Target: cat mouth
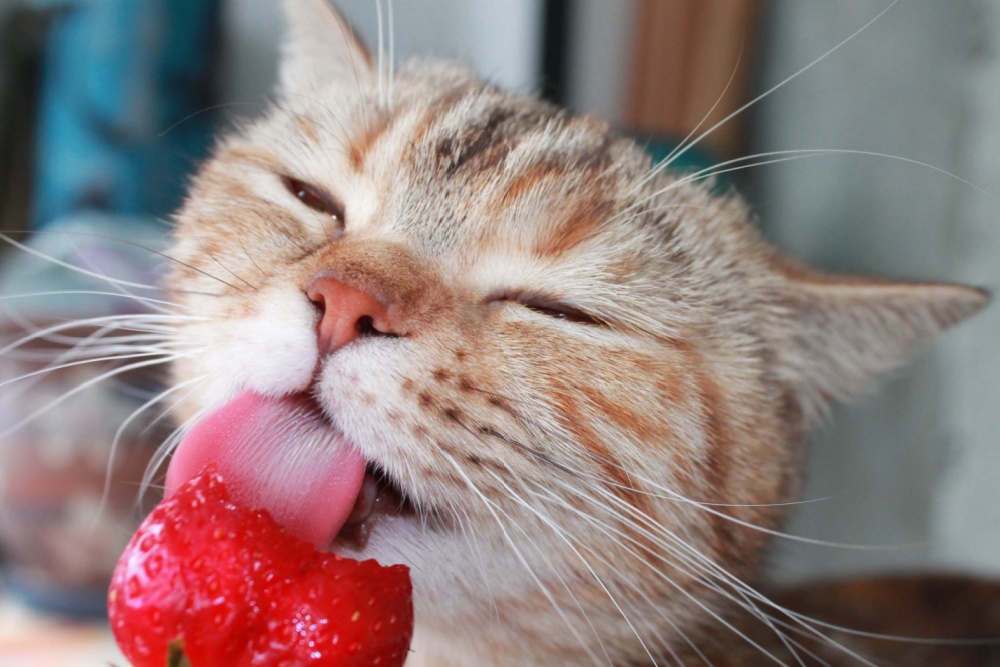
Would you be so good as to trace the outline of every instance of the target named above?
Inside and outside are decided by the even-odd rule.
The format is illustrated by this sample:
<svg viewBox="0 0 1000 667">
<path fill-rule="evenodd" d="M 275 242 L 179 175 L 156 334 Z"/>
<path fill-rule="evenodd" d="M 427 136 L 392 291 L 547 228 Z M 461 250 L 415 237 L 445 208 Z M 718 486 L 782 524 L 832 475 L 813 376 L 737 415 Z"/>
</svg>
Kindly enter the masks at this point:
<svg viewBox="0 0 1000 667">
<path fill-rule="evenodd" d="M 374 526 L 384 517 L 399 516 L 417 516 L 417 510 L 410 498 L 400 487 L 398 483 L 380 467 L 376 464 L 369 462 L 366 466 L 364 478 L 357 498 L 349 516 L 335 538 L 333 544 L 335 548 L 344 547 L 356 552 L 364 550 Z"/>
<path fill-rule="evenodd" d="M 249 391 L 208 413 L 189 430 L 176 449 L 167 472 L 166 491 L 168 495 L 211 463 L 222 475 L 236 501 L 247 506 L 265 509 L 288 531 L 321 547 L 363 550 L 373 526 L 387 516 L 409 516 L 417 513 L 411 499 L 377 462 L 366 460 L 354 445 L 331 422 L 313 398 L 304 393 L 272 398 Z"/>
</svg>

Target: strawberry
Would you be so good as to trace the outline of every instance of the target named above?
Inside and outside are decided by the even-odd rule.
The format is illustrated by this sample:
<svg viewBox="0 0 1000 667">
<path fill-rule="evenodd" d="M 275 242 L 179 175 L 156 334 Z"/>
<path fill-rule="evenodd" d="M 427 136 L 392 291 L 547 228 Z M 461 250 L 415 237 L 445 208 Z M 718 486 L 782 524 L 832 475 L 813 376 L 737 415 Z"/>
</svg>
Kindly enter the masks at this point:
<svg viewBox="0 0 1000 667">
<path fill-rule="evenodd" d="M 383 567 L 373 560 L 357 561 L 317 550 L 309 543 L 285 532 L 266 511 L 252 510 L 232 503 L 220 476 L 210 467 L 186 484 L 149 514 L 119 560 L 109 592 L 109 615 L 114 636 L 126 657 L 137 667 L 163 667 L 168 664 L 189 664 L 193 667 L 345 667 L 380 665 L 400 667 L 406 657 L 413 628 L 412 588 L 406 566 Z"/>
</svg>

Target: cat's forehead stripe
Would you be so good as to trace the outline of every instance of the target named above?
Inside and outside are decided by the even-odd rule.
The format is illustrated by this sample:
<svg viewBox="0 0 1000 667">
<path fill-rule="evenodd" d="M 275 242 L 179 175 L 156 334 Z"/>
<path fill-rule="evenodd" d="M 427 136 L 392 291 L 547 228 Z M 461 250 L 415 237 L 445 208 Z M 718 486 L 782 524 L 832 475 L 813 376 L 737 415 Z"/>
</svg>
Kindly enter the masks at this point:
<svg viewBox="0 0 1000 667">
<path fill-rule="evenodd" d="M 550 235 L 541 240 L 537 249 L 538 254 L 544 257 L 557 257 L 573 249 L 596 232 L 614 213 L 613 204 L 607 200 L 595 199 L 587 199 L 555 227 Z"/>
<path fill-rule="evenodd" d="M 494 222 L 504 218 L 516 220 L 523 230 L 534 229 L 521 246 L 527 255 L 550 261 L 578 246 L 615 215 L 613 139 L 604 123 L 570 118 L 542 102 L 515 106 L 506 94 L 492 88 L 461 83 L 427 100 L 403 96 L 392 109 L 357 108 L 346 149 L 347 163 L 355 173 L 369 173 L 387 201 L 397 201 L 393 209 L 403 217 L 393 223 L 416 234 L 423 246 L 430 239 L 439 252 L 459 239 L 437 238 L 434 220 L 482 220 L 481 231 L 467 236 L 466 241 L 486 248 L 497 231 Z M 433 189 L 433 196 L 418 194 L 426 188 Z M 470 201 L 469 191 L 481 195 Z"/>
<path fill-rule="evenodd" d="M 265 171 L 272 172 L 283 162 L 273 153 L 261 148 L 251 148 L 241 145 L 231 145 L 224 148 L 220 156 L 228 160 L 244 162 Z"/>
<path fill-rule="evenodd" d="M 613 155 L 614 139 L 605 124 L 588 119 L 573 119 L 539 101 L 526 108 L 511 104 L 506 95 L 488 87 L 459 86 L 428 102 L 418 104 L 420 119 L 408 126 L 403 160 L 419 170 L 432 164 L 442 177 L 475 182 L 478 191 L 496 193 L 489 196 L 486 215 L 495 219 L 522 205 L 541 213 L 539 235 L 530 248 L 536 256 L 553 259 L 578 246 L 615 214 Z"/>
<path fill-rule="evenodd" d="M 294 118 L 294 122 L 298 130 L 305 135 L 308 140 L 314 144 L 319 144 L 321 140 L 320 128 L 316 121 L 308 117 L 301 114 L 296 114 Z"/>
<path fill-rule="evenodd" d="M 421 105 L 416 106 L 422 106 L 421 117 L 412 130 L 409 142 L 410 149 L 424 144 L 428 135 L 440 124 L 444 115 L 456 106 L 458 102 L 466 97 L 471 89 L 470 85 L 453 88 L 438 96 L 429 103 L 425 102 Z"/>
<path fill-rule="evenodd" d="M 389 132 L 394 120 L 397 116 L 384 113 L 363 125 L 361 130 L 352 140 L 348 149 L 348 154 L 351 166 L 356 171 L 360 171 L 364 168 L 366 157 L 381 137 Z"/>
</svg>

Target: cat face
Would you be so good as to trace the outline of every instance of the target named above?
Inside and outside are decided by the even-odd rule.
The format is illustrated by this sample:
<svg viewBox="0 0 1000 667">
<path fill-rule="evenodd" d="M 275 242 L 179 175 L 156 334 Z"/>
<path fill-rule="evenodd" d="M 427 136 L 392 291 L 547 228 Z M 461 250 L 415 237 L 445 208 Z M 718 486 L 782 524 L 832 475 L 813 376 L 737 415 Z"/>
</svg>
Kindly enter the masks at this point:
<svg viewBox="0 0 1000 667">
<path fill-rule="evenodd" d="M 894 365 L 910 347 L 980 308 L 984 295 L 962 287 L 901 285 L 824 276 L 782 258 L 758 239 L 738 198 L 714 196 L 700 181 L 656 171 L 640 149 L 591 118 L 575 118 L 542 102 L 497 90 L 451 62 L 412 63 L 388 84 L 339 19 L 317 0 L 289 0 L 291 27 L 279 101 L 261 118 L 223 140 L 195 180 L 177 220 L 170 285 L 174 299 L 199 318 L 178 327 L 175 339 L 192 353 L 174 365 L 174 379 L 186 387 L 179 417 L 191 420 L 247 391 L 264 396 L 293 396 L 316 407 L 323 428 L 337 433 L 365 458 L 382 507 L 339 534 L 332 547 L 349 554 L 411 565 L 417 604 L 416 656 L 432 664 L 579 664 L 605 658 L 621 664 L 663 654 L 694 626 L 703 624 L 741 589 L 737 580 L 752 576 L 768 530 L 776 528 L 798 487 L 798 443 L 829 401 L 855 391 L 871 375 Z M 293 457 L 295 438 L 279 443 Z"/>
</svg>

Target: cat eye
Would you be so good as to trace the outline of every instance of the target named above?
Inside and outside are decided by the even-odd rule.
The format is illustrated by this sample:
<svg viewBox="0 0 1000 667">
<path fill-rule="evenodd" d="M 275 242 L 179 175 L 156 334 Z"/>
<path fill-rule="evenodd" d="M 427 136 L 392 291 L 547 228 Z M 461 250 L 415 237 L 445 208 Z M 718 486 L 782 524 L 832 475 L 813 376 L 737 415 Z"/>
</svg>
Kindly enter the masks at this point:
<svg viewBox="0 0 1000 667">
<path fill-rule="evenodd" d="M 281 176 L 282 182 L 288 191 L 306 206 L 314 211 L 328 215 L 336 220 L 342 227 L 345 219 L 342 205 L 329 194 L 322 189 L 289 176 Z"/>
<path fill-rule="evenodd" d="M 556 302 L 537 302 L 534 300 L 528 300 L 520 303 L 527 308 L 535 312 L 557 319 L 586 324 L 595 325 L 602 325 L 603 323 L 590 315 L 578 309 Z"/>
<path fill-rule="evenodd" d="M 497 302 L 503 301 L 514 302 L 534 312 L 556 319 L 591 325 L 606 326 L 605 322 L 575 307 L 560 301 L 542 296 L 526 295 L 503 295 L 491 299 L 490 301 Z"/>
</svg>

